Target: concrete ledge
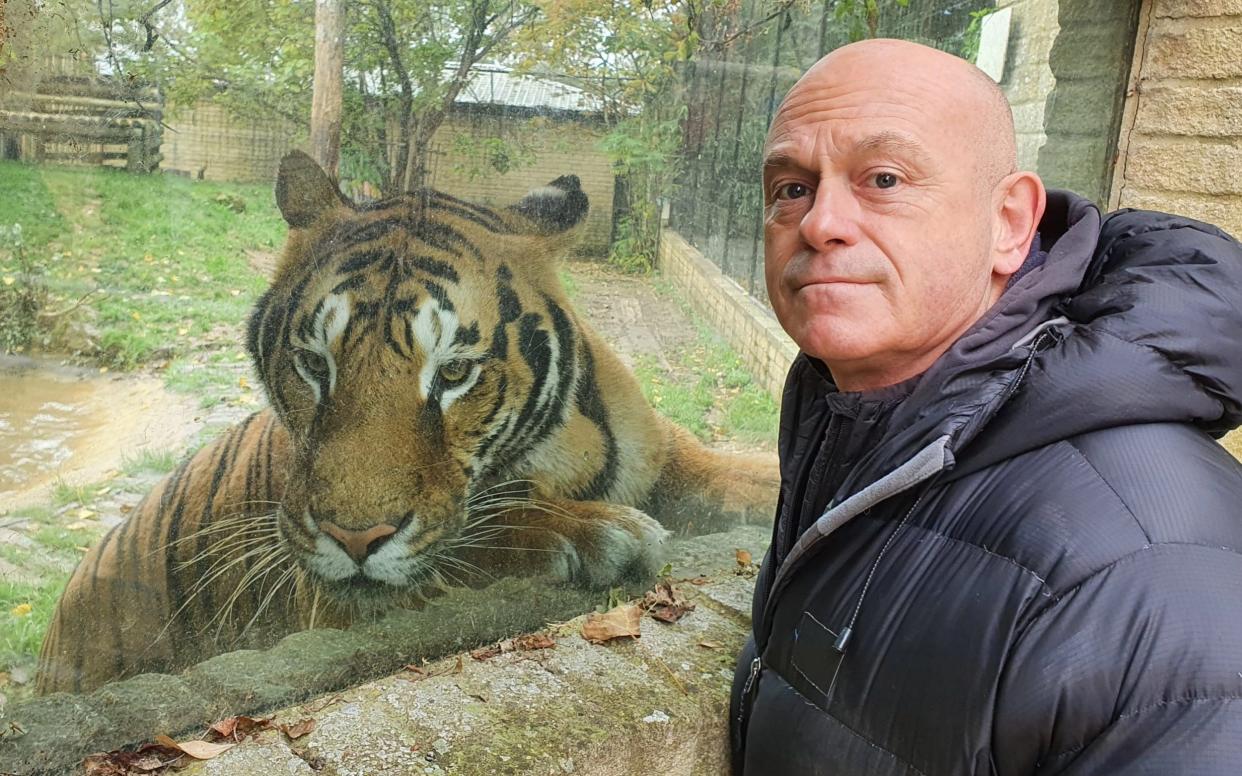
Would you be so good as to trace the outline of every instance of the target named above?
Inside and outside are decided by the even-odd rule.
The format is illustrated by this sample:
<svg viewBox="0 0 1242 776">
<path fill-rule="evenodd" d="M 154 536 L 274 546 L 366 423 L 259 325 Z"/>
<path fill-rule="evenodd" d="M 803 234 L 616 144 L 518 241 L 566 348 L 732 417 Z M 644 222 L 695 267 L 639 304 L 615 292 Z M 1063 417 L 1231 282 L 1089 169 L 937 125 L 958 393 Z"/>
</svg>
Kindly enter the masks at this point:
<svg viewBox="0 0 1242 776">
<path fill-rule="evenodd" d="M 752 297 L 676 232 L 666 229 L 661 233 L 659 264 L 661 271 L 672 284 L 682 291 L 686 300 L 736 352 L 762 386 L 779 402 L 788 370 L 798 352 L 797 346 L 786 335 L 770 309 Z"/>
<path fill-rule="evenodd" d="M 22 730 L 0 738 L 0 773 L 37 774 L 74 773 L 85 754 L 133 745 L 161 734 L 193 738 L 213 721 L 236 714 L 256 715 L 278 709 L 282 722 L 316 717 L 316 732 L 291 744 L 273 731 L 187 773 L 270 774 L 274 764 L 287 773 L 372 774 L 391 768 L 400 773 L 479 773 L 702 774 L 722 772 L 725 706 L 733 661 L 749 629 L 750 580 L 736 576 L 735 548 L 743 548 L 760 558 L 771 529 L 753 526 L 673 542 L 669 552 L 674 577 L 703 578 L 704 585 L 680 584 L 699 606 L 674 626 L 644 620 L 642 638 L 630 644 L 592 646 L 583 641 L 572 623 L 559 630 L 557 649 L 510 653 L 479 663 L 465 656 L 462 672 L 410 681 L 417 674 L 390 676 L 404 665 L 473 648 L 569 619 L 598 605 L 603 596 L 532 580 L 503 580 L 481 591 L 457 591 L 419 612 L 396 612 L 374 623 L 344 631 L 326 629 L 293 634 L 266 651 L 240 651 L 218 656 L 176 676 L 145 675 L 83 695 L 58 694 L 15 704 L 0 716 L 0 730 Z M 306 700 L 382 676 L 389 677 L 343 692 L 317 715 Z"/>
</svg>

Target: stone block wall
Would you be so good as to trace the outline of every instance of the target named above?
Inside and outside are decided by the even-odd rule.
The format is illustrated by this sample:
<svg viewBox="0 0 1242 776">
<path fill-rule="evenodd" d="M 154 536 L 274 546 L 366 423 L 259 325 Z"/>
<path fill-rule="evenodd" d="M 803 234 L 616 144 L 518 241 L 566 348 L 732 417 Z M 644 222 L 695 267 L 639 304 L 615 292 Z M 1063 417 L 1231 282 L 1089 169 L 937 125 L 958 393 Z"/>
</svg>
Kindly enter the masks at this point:
<svg viewBox="0 0 1242 776">
<path fill-rule="evenodd" d="M 1005 70 L 1000 84 L 1014 111 L 1019 168 L 1037 171 L 1049 186 L 1072 189 L 1099 202 L 1107 197 L 1126 80 L 1133 49 L 1133 32 L 1138 10 L 1138 0 L 998 0 L 997 8 L 1011 8 L 1012 16 Z"/>
<path fill-rule="evenodd" d="M 1211 222 L 1238 236 L 1242 235 L 1242 0 L 1148 0 L 1139 34 L 1140 47 L 1135 56 L 1129 111 L 1121 132 L 1121 154 L 1111 205 L 1165 210 Z"/>
<path fill-rule="evenodd" d="M 1057 17 L 1057 3 L 1046 0 L 998 0 L 997 8 L 1012 8 L 1011 27 L 1005 68 L 1000 85 L 1010 103 L 1014 116 L 1019 168 L 1034 170 L 1038 161 L 1039 151 L 1046 140 L 1044 117 L 1047 96 L 1056 84 L 1049 62 L 1049 54 L 1060 28 Z"/>
<path fill-rule="evenodd" d="M 786 374 L 798 351 L 769 308 L 754 298 L 674 231 L 665 229 L 660 237 L 659 266 L 666 279 L 673 284 L 706 324 L 733 348 L 758 382 L 779 402 Z"/>
</svg>

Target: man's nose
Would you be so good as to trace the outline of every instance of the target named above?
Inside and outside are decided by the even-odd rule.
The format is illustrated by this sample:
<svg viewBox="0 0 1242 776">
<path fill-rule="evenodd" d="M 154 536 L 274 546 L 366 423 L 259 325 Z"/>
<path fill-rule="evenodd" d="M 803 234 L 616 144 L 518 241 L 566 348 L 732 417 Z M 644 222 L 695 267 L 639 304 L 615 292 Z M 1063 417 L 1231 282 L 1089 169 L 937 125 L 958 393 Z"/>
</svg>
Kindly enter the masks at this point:
<svg viewBox="0 0 1242 776">
<path fill-rule="evenodd" d="M 397 527 L 387 523 L 381 523 L 362 530 L 343 528 L 330 521 L 323 520 L 318 523 L 320 530 L 338 542 L 349 556 L 356 562 L 362 563 L 369 554 L 379 549 L 387 538 L 396 533 Z"/>
<path fill-rule="evenodd" d="M 859 229 L 858 221 L 859 205 L 849 186 L 836 183 L 823 183 L 816 189 L 811 207 L 800 222 L 799 229 L 802 238 L 813 250 L 822 251 L 834 245 L 852 245 L 858 241 Z"/>
</svg>

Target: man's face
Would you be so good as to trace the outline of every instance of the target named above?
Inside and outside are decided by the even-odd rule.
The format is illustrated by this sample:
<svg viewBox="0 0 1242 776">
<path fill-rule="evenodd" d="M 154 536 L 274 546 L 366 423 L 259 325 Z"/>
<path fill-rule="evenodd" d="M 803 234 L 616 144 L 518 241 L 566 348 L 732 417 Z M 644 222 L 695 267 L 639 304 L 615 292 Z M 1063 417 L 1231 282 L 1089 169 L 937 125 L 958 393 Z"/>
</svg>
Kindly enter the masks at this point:
<svg viewBox="0 0 1242 776">
<path fill-rule="evenodd" d="M 999 292 L 991 267 L 991 188 L 962 122 L 970 122 L 952 99 L 941 99 L 945 79 L 934 72 L 910 72 L 898 79 L 884 78 L 861 63 L 855 66 L 838 62 L 821 77 L 805 79 L 790 93 L 772 125 L 765 151 L 765 276 L 771 302 L 782 325 L 802 350 L 825 361 L 842 390 L 881 387 L 921 372 L 992 304 Z"/>
</svg>

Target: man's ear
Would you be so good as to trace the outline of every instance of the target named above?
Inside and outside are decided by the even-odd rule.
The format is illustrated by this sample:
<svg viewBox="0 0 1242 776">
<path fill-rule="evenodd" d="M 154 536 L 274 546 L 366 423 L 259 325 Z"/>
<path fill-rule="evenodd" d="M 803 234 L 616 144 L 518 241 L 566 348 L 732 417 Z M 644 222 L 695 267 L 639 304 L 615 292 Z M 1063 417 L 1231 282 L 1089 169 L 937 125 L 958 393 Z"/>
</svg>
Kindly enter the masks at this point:
<svg viewBox="0 0 1242 776">
<path fill-rule="evenodd" d="M 1019 270 L 1026 259 L 1046 206 L 1046 191 L 1040 178 L 1033 172 L 1023 171 L 1010 174 L 998 184 L 995 197 L 993 235 L 993 274 L 1006 278 Z"/>
<path fill-rule="evenodd" d="M 349 201 L 317 163 L 308 155 L 300 151 L 292 151 L 283 158 L 280 164 L 275 190 L 277 203 L 286 222 L 293 228 L 306 228 L 325 213 L 341 205 L 349 206 Z"/>
</svg>

